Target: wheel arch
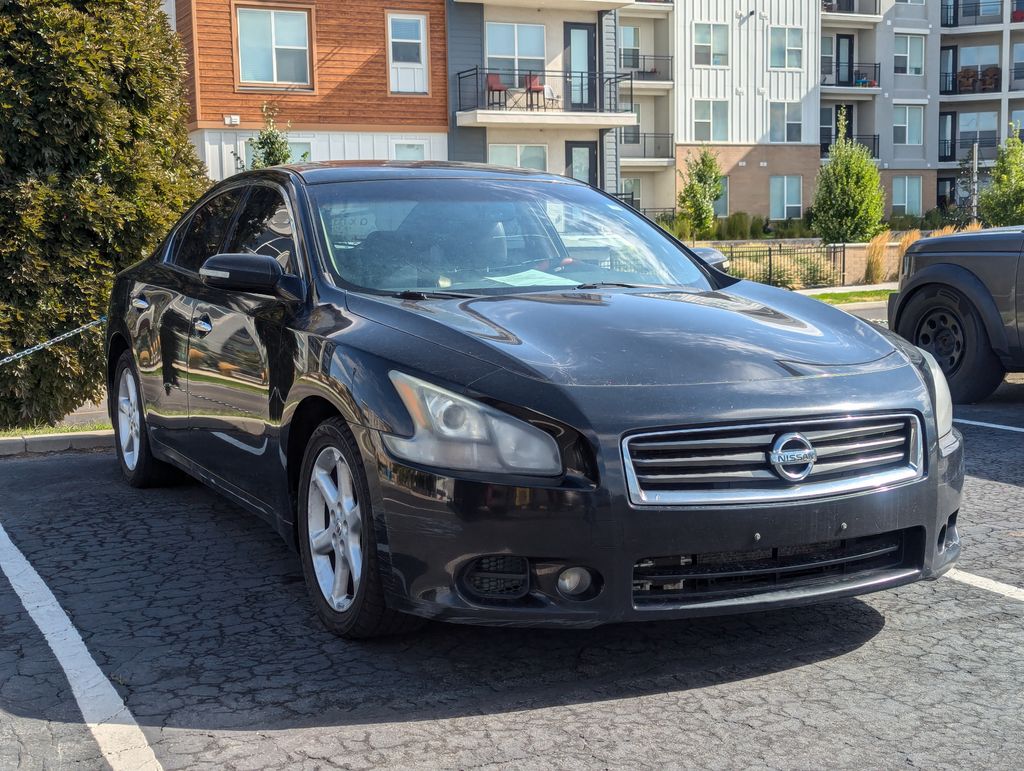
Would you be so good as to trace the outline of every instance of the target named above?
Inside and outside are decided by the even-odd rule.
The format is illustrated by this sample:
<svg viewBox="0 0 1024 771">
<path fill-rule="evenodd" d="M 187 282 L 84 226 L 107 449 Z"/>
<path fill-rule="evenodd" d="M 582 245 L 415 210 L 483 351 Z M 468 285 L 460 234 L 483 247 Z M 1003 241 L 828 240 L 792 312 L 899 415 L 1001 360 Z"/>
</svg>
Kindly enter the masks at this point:
<svg viewBox="0 0 1024 771">
<path fill-rule="evenodd" d="M 108 413 L 113 421 L 114 379 L 118 362 L 123 353 L 131 349 L 127 339 L 121 332 L 116 331 L 110 335 L 107 345 L 106 362 L 107 404 Z"/>
<path fill-rule="evenodd" d="M 1010 357 L 1010 348 L 1006 327 L 993 298 L 987 287 L 975 274 L 963 267 L 950 264 L 930 265 L 914 275 L 900 294 L 893 316 L 894 331 L 898 330 L 902 319 L 902 315 L 911 298 L 929 286 L 933 285 L 948 288 L 963 294 L 974 306 L 980 315 L 993 350 L 1002 360 Z"/>
</svg>

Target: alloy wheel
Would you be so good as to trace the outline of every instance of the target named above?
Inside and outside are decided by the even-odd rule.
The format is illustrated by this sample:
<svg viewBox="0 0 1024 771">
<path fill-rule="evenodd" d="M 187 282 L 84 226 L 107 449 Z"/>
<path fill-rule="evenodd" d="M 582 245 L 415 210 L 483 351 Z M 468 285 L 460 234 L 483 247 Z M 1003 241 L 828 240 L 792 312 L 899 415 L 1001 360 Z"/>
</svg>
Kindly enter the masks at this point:
<svg viewBox="0 0 1024 771">
<path fill-rule="evenodd" d="M 138 461 L 140 440 L 140 415 L 138 395 L 136 386 L 133 376 L 128 368 L 123 368 L 121 374 L 118 389 L 117 409 L 118 413 L 118 435 L 122 459 L 129 471 L 134 471 Z"/>
<path fill-rule="evenodd" d="M 953 374 L 961 363 L 965 352 L 963 323 L 957 315 L 944 308 L 940 308 L 928 312 L 922 319 L 918 326 L 915 343 L 933 355 L 947 375 Z"/>
<path fill-rule="evenodd" d="M 313 568 L 321 593 L 335 611 L 345 611 L 351 606 L 357 594 L 362 577 L 363 561 L 361 538 L 363 524 L 359 502 L 356 497 L 353 472 L 337 447 L 329 446 L 321 450 L 314 463 L 309 484 L 307 504 L 308 534 Z"/>
</svg>

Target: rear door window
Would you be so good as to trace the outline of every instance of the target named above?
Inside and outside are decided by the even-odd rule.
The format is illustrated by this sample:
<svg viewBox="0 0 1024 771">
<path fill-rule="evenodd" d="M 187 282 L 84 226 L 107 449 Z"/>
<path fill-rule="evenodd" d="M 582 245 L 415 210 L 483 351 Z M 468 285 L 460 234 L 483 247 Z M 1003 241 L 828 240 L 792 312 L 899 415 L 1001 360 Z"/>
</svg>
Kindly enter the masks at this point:
<svg viewBox="0 0 1024 771">
<path fill-rule="evenodd" d="M 170 256 L 170 262 L 185 270 L 196 273 L 208 258 L 221 251 L 236 208 L 243 194 L 243 188 L 236 188 L 225 192 L 211 199 L 195 211 L 188 223 L 184 225 Z"/>
</svg>

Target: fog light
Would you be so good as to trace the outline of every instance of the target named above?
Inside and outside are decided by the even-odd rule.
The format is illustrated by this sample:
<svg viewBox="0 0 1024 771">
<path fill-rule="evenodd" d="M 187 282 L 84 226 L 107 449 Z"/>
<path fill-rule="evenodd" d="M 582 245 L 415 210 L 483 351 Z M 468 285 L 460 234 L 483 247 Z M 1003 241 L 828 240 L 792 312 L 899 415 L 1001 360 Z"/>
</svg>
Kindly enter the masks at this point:
<svg viewBox="0 0 1024 771">
<path fill-rule="evenodd" d="M 559 576 L 557 582 L 559 591 L 568 596 L 581 595 L 590 588 L 592 581 L 590 572 L 586 569 L 581 567 L 571 567 L 562 571 Z"/>
</svg>

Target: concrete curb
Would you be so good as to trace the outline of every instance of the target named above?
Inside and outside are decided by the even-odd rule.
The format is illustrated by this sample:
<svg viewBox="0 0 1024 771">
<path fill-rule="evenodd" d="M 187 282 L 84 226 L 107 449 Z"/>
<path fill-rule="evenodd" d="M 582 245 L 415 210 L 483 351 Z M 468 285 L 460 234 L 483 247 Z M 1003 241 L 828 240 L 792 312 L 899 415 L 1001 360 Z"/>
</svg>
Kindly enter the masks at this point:
<svg viewBox="0 0 1024 771">
<path fill-rule="evenodd" d="M 112 449 L 114 445 L 114 433 L 112 429 L 104 430 L 38 435 L 29 435 L 17 437 L 0 438 L 0 457 L 68 451 L 103 449 Z"/>
<path fill-rule="evenodd" d="M 796 290 L 797 293 L 812 296 L 819 294 L 840 293 L 868 291 L 876 291 L 887 290 L 891 292 L 898 292 L 898 283 L 894 282 L 866 285 L 851 285 L 835 287 L 824 287 L 820 288 Z"/>
</svg>

